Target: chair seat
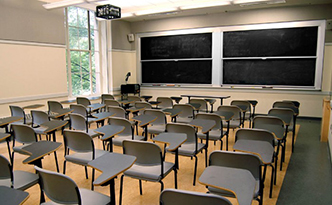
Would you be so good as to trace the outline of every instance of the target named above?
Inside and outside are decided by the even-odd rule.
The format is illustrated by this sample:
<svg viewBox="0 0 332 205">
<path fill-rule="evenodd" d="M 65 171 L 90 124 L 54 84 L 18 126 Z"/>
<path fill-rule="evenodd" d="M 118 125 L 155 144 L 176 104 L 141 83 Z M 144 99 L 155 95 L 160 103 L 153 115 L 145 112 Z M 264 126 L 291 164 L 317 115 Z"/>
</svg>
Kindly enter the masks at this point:
<svg viewBox="0 0 332 205">
<path fill-rule="evenodd" d="M 161 174 L 161 166 L 160 164 L 156 165 L 151 165 L 147 166 L 147 165 L 142 166 L 138 164 L 134 164 L 131 168 L 124 172 L 124 175 L 127 176 L 134 178 L 151 181 L 159 181 L 162 179 Z M 174 163 L 166 162 L 164 162 L 164 176 L 165 176 L 173 169 L 174 165 Z"/>
<path fill-rule="evenodd" d="M 166 128 L 165 129 L 165 125 L 152 125 L 154 126 L 151 126 L 148 128 L 148 132 L 151 134 L 159 134 L 163 132 L 165 132 Z"/>
<path fill-rule="evenodd" d="M 215 194 L 228 197 L 236 198 L 236 196 L 231 192 L 224 190 L 212 187 L 208 187 L 208 189 L 211 194 Z M 259 195 L 259 181 L 256 181 L 256 186 L 254 196 L 254 198 L 257 198 Z"/>
<path fill-rule="evenodd" d="M 231 120 L 230 123 L 229 128 L 231 129 L 235 129 L 239 127 L 240 127 L 240 121 L 238 120 Z M 224 124 L 223 122 L 223 127 L 227 127 L 227 123 Z"/>
<path fill-rule="evenodd" d="M 94 137 L 98 137 L 100 134 L 95 132 L 94 130 L 89 129 L 87 134 L 91 137 L 94 138 Z"/>
<path fill-rule="evenodd" d="M 26 123 L 25 124 L 30 125 L 32 124 L 32 119 L 31 118 L 27 118 L 26 121 Z M 23 119 L 12 123 L 9 124 L 24 124 L 23 122 L 24 122 Z"/>
<path fill-rule="evenodd" d="M 19 146 L 17 146 L 13 147 L 13 151 L 24 155 L 30 155 L 24 151 L 22 151 L 23 148 L 29 145 L 30 145 L 30 143 L 26 143 L 26 144 Z"/>
<path fill-rule="evenodd" d="M 14 188 L 20 190 L 24 191 L 25 190 L 38 183 L 39 178 L 37 174 L 32 173 L 24 171 L 18 170 L 17 170 L 13 172 L 14 184 Z M 12 187 L 11 186 L 11 182 L 10 178 L 8 178 L 0 180 L 0 186 Z"/>
<path fill-rule="evenodd" d="M 102 205 L 109 204 L 110 202 L 110 197 L 103 194 L 86 189 L 82 188 L 79 189 L 82 202 L 82 205 L 92 205 L 90 204 L 98 205 Z M 50 201 L 49 202 L 43 203 L 41 204 L 44 205 L 60 205 L 60 204 Z"/>
<path fill-rule="evenodd" d="M 65 156 L 66 161 L 72 162 L 78 164 L 85 166 L 92 160 L 92 152 L 88 152 L 84 153 L 75 153 L 68 155 Z M 100 150 L 96 149 L 95 152 L 95 158 L 97 158 L 107 153 L 108 153 L 108 151 Z"/>
<path fill-rule="evenodd" d="M 216 141 L 221 139 L 223 135 L 220 134 L 222 134 L 221 131 L 222 130 L 211 130 L 209 133 L 209 140 Z M 198 138 L 205 140 L 206 139 L 206 135 L 201 133 L 197 133 Z"/>
<path fill-rule="evenodd" d="M 194 118 L 182 117 L 177 117 L 176 120 L 177 123 L 188 123 L 192 121 L 193 119 Z"/>
<path fill-rule="evenodd" d="M 122 146 L 122 142 L 125 140 L 132 140 L 132 135 L 124 135 L 120 136 L 117 136 L 113 138 L 113 144 L 117 146 Z M 134 140 L 144 140 L 144 136 L 134 135 Z"/>
<path fill-rule="evenodd" d="M 185 143 L 181 145 L 182 146 L 178 148 L 178 153 L 179 155 L 188 156 L 192 156 L 196 154 L 198 152 L 200 152 L 205 146 L 205 144 L 199 143 L 197 145 L 197 152 L 196 152 L 195 147 L 195 143 Z M 166 147 L 166 151 L 167 151 L 170 152 L 170 151 L 168 151 L 168 148 L 169 147 Z M 171 152 L 171 153 L 175 153 L 173 152 Z"/>
</svg>

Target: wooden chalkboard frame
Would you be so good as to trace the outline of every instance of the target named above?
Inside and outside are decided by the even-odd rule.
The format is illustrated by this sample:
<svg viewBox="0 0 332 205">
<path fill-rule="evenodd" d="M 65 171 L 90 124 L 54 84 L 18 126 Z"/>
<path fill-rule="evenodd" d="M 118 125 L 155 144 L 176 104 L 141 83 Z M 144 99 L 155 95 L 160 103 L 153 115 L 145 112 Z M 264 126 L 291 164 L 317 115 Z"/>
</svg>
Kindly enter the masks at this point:
<svg viewBox="0 0 332 205">
<path fill-rule="evenodd" d="M 175 86 L 193 86 L 202 87 L 200 86 L 208 87 L 212 86 L 213 87 L 232 88 L 236 87 L 245 88 L 250 88 L 254 87 L 255 89 L 260 88 L 273 87 L 273 89 L 306 90 L 321 90 L 322 84 L 323 61 L 324 51 L 324 44 L 326 21 L 324 20 L 314 20 L 312 21 L 282 22 L 278 23 L 257 24 L 234 26 L 230 26 L 211 28 L 196 29 L 178 30 L 161 32 L 143 33 L 137 34 L 138 39 L 137 44 L 138 51 L 141 47 L 140 42 L 140 38 L 144 37 L 153 36 L 186 35 L 185 34 L 201 33 L 212 32 L 212 40 L 213 44 L 212 55 L 212 79 L 211 84 L 187 84 L 175 83 Z M 223 56 L 223 32 L 236 31 L 261 30 L 270 29 L 297 28 L 300 27 L 317 27 L 318 29 L 316 55 L 312 56 L 264 56 L 225 58 Z M 315 59 L 315 71 L 314 84 L 309 86 L 307 85 L 271 85 L 267 83 L 257 84 L 243 84 L 239 83 L 229 84 L 224 83 L 223 78 L 224 77 L 223 66 L 225 60 L 242 60 L 255 59 L 264 60 L 287 59 L 293 57 L 296 59 L 306 58 Z M 142 84 L 142 64 L 145 60 L 141 60 L 140 52 L 137 52 L 137 71 L 138 82 L 143 85 L 152 86 L 160 86 L 167 85 L 167 83 L 146 83 Z M 180 59 L 181 60 L 192 60 L 190 59 Z M 176 61 L 179 59 L 170 59 Z"/>
</svg>

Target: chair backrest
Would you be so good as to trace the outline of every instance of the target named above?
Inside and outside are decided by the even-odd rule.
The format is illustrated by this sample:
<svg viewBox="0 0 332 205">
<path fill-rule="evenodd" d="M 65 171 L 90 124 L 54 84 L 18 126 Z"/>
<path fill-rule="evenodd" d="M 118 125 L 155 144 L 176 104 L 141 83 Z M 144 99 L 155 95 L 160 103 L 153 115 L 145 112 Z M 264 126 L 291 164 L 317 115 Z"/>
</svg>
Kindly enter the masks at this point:
<svg viewBox="0 0 332 205">
<path fill-rule="evenodd" d="M 154 165 L 152 164 L 158 165 L 162 164 L 163 161 L 162 152 L 161 148 L 156 144 L 151 142 L 145 141 L 128 140 L 124 140 L 123 143 L 123 153 L 126 154 L 136 156 L 137 159 L 135 163 L 142 165 L 146 164 L 147 165 Z"/>
<path fill-rule="evenodd" d="M 154 125 L 166 125 L 167 121 L 166 123 L 166 117 L 165 113 L 160 110 L 152 109 L 146 109 L 145 111 L 144 109 L 144 114 L 149 115 L 155 116 L 157 117 L 155 121 L 150 124 Z"/>
<path fill-rule="evenodd" d="M 299 108 L 300 106 L 300 102 L 299 101 L 289 100 L 283 100 L 283 102 L 289 102 L 293 103 L 295 107 Z"/>
<path fill-rule="evenodd" d="M 114 113 L 116 114 L 112 116 L 114 117 L 125 118 L 126 116 L 126 112 L 122 107 L 116 106 L 108 106 L 108 111 L 112 113 Z"/>
<path fill-rule="evenodd" d="M 122 118 L 114 117 L 110 117 L 109 120 L 109 124 L 114 125 L 124 126 L 125 127 L 123 131 L 119 134 L 118 134 L 119 136 L 124 135 L 132 135 L 133 137 L 134 133 L 134 129 L 130 121 L 126 119 Z"/>
<path fill-rule="evenodd" d="M 104 104 L 106 99 L 110 99 L 114 100 L 115 99 L 113 95 L 111 94 L 102 94 L 101 97 L 101 103 Z"/>
<path fill-rule="evenodd" d="M 83 131 L 88 132 L 88 126 L 87 122 L 88 123 L 85 117 L 79 114 L 73 113 L 69 114 L 69 115 L 71 126 L 71 128 L 75 130 L 79 130 Z"/>
<path fill-rule="evenodd" d="M 274 134 L 270 131 L 263 129 L 252 128 L 252 129 L 245 128 L 241 128 L 237 130 L 235 134 L 235 141 L 240 140 L 250 140 L 265 141 L 269 143 L 274 147 L 275 145 Z"/>
<path fill-rule="evenodd" d="M 260 180 L 261 174 L 261 167 L 262 163 L 258 156 L 253 154 L 247 153 L 228 151 L 222 151 L 218 150 L 212 152 L 209 157 L 209 166 L 215 165 L 216 166 L 230 167 L 234 168 L 245 169 L 251 172 L 254 177 L 256 180 Z"/>
<path fill-rule="evenodd" d="M 233 113 L 234 114 L 232 118 L 232 120 L 239 120 L 241 115 L 241 110 L 238 106 L 232 105 L 222 105 L 218 107 L 217 110 L 220 111 L 228 111 Z"/>
<path fill-rule="evenodd" d="M 88 114 L 87 110 L 85 106 L 80 104 L 71 104 L 70 107 L 71 110 L 72 108 L 73 112 L 71 113 L 75 114 L 79 114 L 86 117 L 88 116 Z"/>
<path fill-rule="evenodd" d="M 77 104 L 80 104 L 85 106 L 86 107 L 90 105 L 91 105 L 91 103 L 89 99 L 85 97 L 77 97 L 76 100 Z"/>
<path fill-rule="evenodd" d="M 169 97 L 157 97 L 156 101 L 161 103 L 159 105 L 158 103 L 158 108 L 172 108 L 173 106 L 173 100 Z"/>
<path fill-rule="evenodd" d="M 92 139 L 87 133 L 79 131 L 67 130 L 65 130 L 64 133 L 64 138 L 65 150 L 68 148 L 76 152 L 90 152 L 94 153 L 94 143 Z M 94 154 L 93 157 L 94 159 Z"/>
<path fill-rule="evenodd" d="M 190 99 L 190 103 L 195 103 L 200 104 L 200 106 L 199 110 L 206 112 L 208 112 L 208 104 L 206 100 L 202 99 Z"/>
<path fill-rule="evenodd" d="M 185 143 L 196 143 L 197 145 L 197 137 L 196 132 L 194 127 L 188 124 L 178 123 L 167 123 L 166 126 L 166 131 L 172 133 L 183 133 L 187 135 L 187 139 Z"/>
<path fill-rule="evenodd" d="M 134 105 L 136 109 L 137 108 L 141 108 L 152 109 L 152 105 L 150 103 L 142 101 L 135 101 Z"/>
<path fill-rule="evenodd" d="M 251 113 L 251 105 L 249 101 L 245 100 L 233 100 L 232 102 L 231 100 L 231 105 L 234 105 L 240 107 L 240 108 L 242 111 Z"/>
<path fill-rule="evenodd" d="M 47 101 L 48 106 L 48 110 L 49 114 L 51 112 L 57 112 L 55 111 L 59 110 L 63 109 L 63 107 L 61 103 L 57 101 Z"/>
<path fill-rule="evenodd" d="M 186 104 L 177 104 L 173 105 L 174 110 L 175 109 L 177 109 L 181 110 L 181 111 L 178 116 L 181 117 L 187 117 L 194 118 L 194 107 L 192 105 Z"/>
<path fill-rule="evenodd" d="M 17 106 L 10 105 L 11 116 L 19 117 L 23 117 L 23 123 L 26 124 L 26 118 L 24 110 L 21 107 Z"/>
<path fill-rule="evenodd" d="M 49 117 L 48 114 L 43 111 L 37 110 L 31 110 L 32 122 L 33 125 L 40 125 L 48 121 L 49 121 Z"/>
<path fill-rule="evenodd" d="M 4 156 L 0 155 L 0 186 L 5 186 L 14 188 L 13 187 L 13 177 L 12 168 L 10 163 Z"/>
<path fill-rule="evenodd" d="M 108 106 L 116 106 L 121 107 L 120 103 L 117 101 L 113 99 L 105 99 L 104 102 L 105 105 Z"/>
<path fill-rule="evenodd" d="M 51 201 L 58 203 L 67 204 L 81 204 L 81 198 L 80 194 L 79 189 L 74 181 L 66 175 L 46 170 L 35 166 L 35 168 L 37 171 L 39 175 L 40 181 L 40 187 L 41 189 Z M 41 195 L 43 194 L 42 192 Z"/>
<path fill-rule="evenodd" d="M 284 123 L 280 118 L 273 116 L 256 116 L 253 120 L 253 128 L 264 129 L 274 133 L 275 137 L 279 138 L 279 139 L 283 137 L 284 135 L 285 130 L 284 127 Z"/>
<path fill-rule="evenodd" d="M 231 205 L 232 203 L 227 199 L 221 196 L 210 194 L 198 192 L 182 190 L 174 189 L 164 189 L 160 195 L 160 204 L 163 205 L 207 205 L 211 204 L 226 205 Z"/>
<path fill-rule="evenodd" d="M 293 121 L 293 118 L 295 114 L 293 110 L 289 108 L 272 108 L 268 111 L 268 115 L 271 116 L 275 116 L 281 118 L 285 123 L 287 119 L 291 119 L 290 120 L 289 124 L 290 123 Z"/>
<path fill-rule="evenodd" d="M 28 143 L 35 142 L 37 141 L 37 137 L 33 128 L 27 125 L 21 124 L 12 124 L 11 127 L 12 125 L 13 134 L 15 141 L 17 141 L 21 143 Z"/>
<path fill-rule="evenodd" d="M 215 130 L 218 130 L 223 128 L 222 119 L 222 117 L 214 113 L 197 113 L 196 115 L 196 119 L 204 119 L 211 120 L 215 121 L 215 126 L 211 129 Z"/>
<path fill-rule="evenodd" d="M 295 106 L 293 102 L 289 101 L 277 101 L 273 103 L 273 108 L 289 108 L 293 110 L 295 114 L 295 115 L 299 115 L 299 108 Z"/>
</svg>

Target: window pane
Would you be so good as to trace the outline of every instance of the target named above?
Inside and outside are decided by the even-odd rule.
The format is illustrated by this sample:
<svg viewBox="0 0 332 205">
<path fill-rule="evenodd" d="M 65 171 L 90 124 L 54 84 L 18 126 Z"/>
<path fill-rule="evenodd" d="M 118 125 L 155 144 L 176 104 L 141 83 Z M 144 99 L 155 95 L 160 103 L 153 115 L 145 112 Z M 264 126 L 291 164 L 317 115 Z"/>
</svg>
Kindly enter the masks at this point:
<svg viewBox="0 0 332 205">
<path fill-rule="evenodd" d="M 89 94 L 91 93 L 90 88 L 90 73 L 86 72 L 83 72 L 82 75 L 82 84 L 83 94 Z"/>
<path fill-rule="evenodd" d="M 90 65 L 89 60 L 90 62 L 89 53 L 90 52 L 81 52 L 81 64 L 82 72 L 90 72 Z"/>
<path fill-rule="evenodd" d="M 69 27 L 69 47 L 72 49 L 78 49 L 78 29 L 74 27 Z"/>
<path fill-rule="evenodd" d="M 79 8 L 78 9 L 78 26 L 81 28 L 88 28 L 88 22 L 87 15 L 87 11 L 83 9 Z"/>
<path fill-rule="evenodd" d="M 75 7 L 69 7 L 68 10 L 68 25 L 71 26 L 78 26 L 77 23 L 77 8 Z"/>
<path fill-rule="evenodd" d="M 96 22 L 95 16 L 94 12 L 90 12 L 92 11 L 88 12 L 90 13 L 90 27 L 91 29 L 95 29 L 96 25 L 97 25 Z"/>
<path fill-rule="evenodd" d="M 82 85 L 81 80 L 81 75 L 78 73 L 72 73 L 72 95 L 76 96 L 77 95 L 81 95 L 81 92 L 82 88 L 81 90 Z"/>
<path fill-rule="evenodd" d="M 79 48 L 85 50 L 89 50 L 89 41 L 88 30 L 86 29 L 79 29 Z"/>
<path fill-rule="evenodd" d="M 70 53 L 71 67 L 71 72 L 74 73 L 80 72 L 80 52 L 75 51 L 71 51 Z"/>
</svg>

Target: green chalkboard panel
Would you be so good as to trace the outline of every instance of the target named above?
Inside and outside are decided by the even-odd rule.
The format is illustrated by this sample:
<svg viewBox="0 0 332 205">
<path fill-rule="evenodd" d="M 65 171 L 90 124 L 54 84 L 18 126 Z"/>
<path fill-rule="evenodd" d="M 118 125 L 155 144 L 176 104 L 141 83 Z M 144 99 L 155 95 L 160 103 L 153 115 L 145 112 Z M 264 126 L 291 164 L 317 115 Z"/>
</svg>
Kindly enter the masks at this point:
<svg viewBox="0 0 332 205">
<path fill-rule="evenodd" d="M 264 57 L 287 56 L 316 56 L 318 32 L 318 26 L 312 27 L 284 28 L 255 30 L 235 31 L 223 32 L 223 58 L 236 57 Z"/>
<path fill-rule="evenodd" d="M 162 61 L 142 62 L 142 83 L 164 83 L 185 84 L 211 84 L 212 80 L 212 60 L 202 60 L 196 61 Z"/>
<path fill-rule="evenodd" d="M 295 86 L 314 86 L 315 80 L 315 69 L 316 59 L 315 58 L 311 59 L 278 59 L 256 60 L 223 60 L 223 84 L 258 85 L 272 85 Z"/>
<path fill-rule="evenodd" d="M 191 34 L 177 35 L 165 36 L 143 37 L 141 39 L 141 60 L 171 59 L 197 58 L 212 58 L 212 33 L 200 33 L 198 34 Z"/>
</svg>

